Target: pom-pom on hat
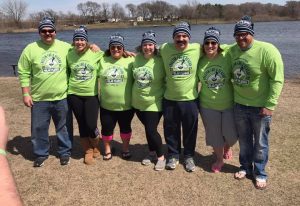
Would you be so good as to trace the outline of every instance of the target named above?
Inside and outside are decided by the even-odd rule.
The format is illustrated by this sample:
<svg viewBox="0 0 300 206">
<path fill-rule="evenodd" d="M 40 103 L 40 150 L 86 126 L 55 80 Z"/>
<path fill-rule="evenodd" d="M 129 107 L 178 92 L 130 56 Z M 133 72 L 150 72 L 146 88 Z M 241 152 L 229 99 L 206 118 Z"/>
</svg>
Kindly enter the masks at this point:
<svg viewBox="0 0 300 206">
<path fill-rule="evenodd" d="M 141 45 L 145 43 L 153 43 L 155 45 L 157 44 L 156 39 L 156 34 L 151 30 L 146 32 L 145 32 L 142 37 Z"/>
<path fill-rule="evenodd" d="M 109 44 L 109 47 L 113 45 L 118 45 L 123 47 L 124 49 L 124 38 L 121 34 L 117 33 L 116 33 L 110 36 Z"/>
<path fill-rule="evenodd" d="M 189 38 L 191 38 L 191 28 L 189 23 L 185 22 L 182 22 L 178 24 L 174 27 L 173 34 L 173 39 L 177 33 L 182 33 L 182 32 L 188 35 Z"/>
<path fill-rule="evenodd" d="M 77 29 L 75 29 L 73 36 L 73 40 L 74 42 L 76 38 L 82 38 L 86 41 L 88 42 L 88 35 L 87 28 L 83 25 L 82 25 Z"/>
<path fill-rule="evenodd" d="M 212 40 L 218 43 L 219 45 L 220 43 L 220 37 L 221 33 L 220 30 L 214 27 L 210 27 L 209 29 L 205 31 L 204 36 L 204 42 L 203 40 L 204 44 L 207 40 Z"/>
<path fill-rule="evenodd" d="M 240 21 L 237 22 L 234 28 L 234 35 L 236 35 L 236 33 L 241 32 L 247 32 L 253 36 L 254 34 L 254 25 L 250 16 L 243 16 Z"/>
<path fill-rule="evenodd" d="M 38 26 L 39 33 L 43 28 L 48 27 L 49 27 L 55 30 L 56 30 L 55 24 L 55 20 L 51 17 L 43 17 L 43 18 L 39 23 L 39 28 Z"/>
</svg>

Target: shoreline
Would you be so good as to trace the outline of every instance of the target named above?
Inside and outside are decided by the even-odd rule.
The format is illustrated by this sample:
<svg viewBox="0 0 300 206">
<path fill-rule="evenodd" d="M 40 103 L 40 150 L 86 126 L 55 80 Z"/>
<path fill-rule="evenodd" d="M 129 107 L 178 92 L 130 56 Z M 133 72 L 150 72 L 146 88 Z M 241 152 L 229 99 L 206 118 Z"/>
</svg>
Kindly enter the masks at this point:
<svg viewBox="0 0 300 206">
<path fill-rule="evenodd" d="M 137 25 L 134 25 L 133 22 L 108 22 L 104 23 L 86 24 L 88 30 L 114 29 L 117 28 L 130 28 L 157 27 L 162 27 L 173 26 L 179 22 L 181 21 L 164 22 L 158 21 L 160 22 L 137 22 Z M 215 19 L 217 20 L 193 20 L 187 21 L 192 25 L 200 25 L 221 24 L 232 24 L 236 22 L 234 21 L 229 21 L 221 20 Z M 37 28 L 30 28 L 22 29 L 12 28 L 8 28 L 0 31 L 0 34 L 10 34 L 19 33 L 38 32 Z M 277 18 L 279 19 L 267 20 L 259 21 L 255 21 L 256 23 L 271 22 L 275 22 L 296 21 L 300 21 L 300 20 L 281 18 Z M 78 25 L 70 26 L 66 26 L 58 24 L 57 27 L 57 31 L 68 31 L 73 30 L 78 27 Z"/>
</svg>

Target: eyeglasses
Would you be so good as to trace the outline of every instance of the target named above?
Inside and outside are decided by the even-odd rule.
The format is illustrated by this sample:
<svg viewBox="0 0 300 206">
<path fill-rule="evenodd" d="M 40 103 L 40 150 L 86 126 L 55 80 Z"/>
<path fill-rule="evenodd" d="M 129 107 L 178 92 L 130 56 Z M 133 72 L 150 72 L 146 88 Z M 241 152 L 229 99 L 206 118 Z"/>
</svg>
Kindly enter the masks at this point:
<svg viewBox="0 0 300 206">
<path fill-rule="evenodd" d="M 210 45 L 214 46 L 217 45 L 217 42 L 213 41 L 207 41 L 203 44 L 208 45 L 212 44 Z"/>
<path fill-rule="evenodd" d="M 233 36 L 237 39 L 241 39 L 239 38 L 244 39 L 247 37 L 249 33 L 245 32 L 246 33 L 238 33 Z"/>
<path fill-rule="evenodd" d="M 120 50 L 122 50 L 123 47 L 121 46 L 110 46 L 110 49 L 115 50 L 115 49 Z"/>
<path fill-rule="evenodd" d="M 55 30 L 53 29 L 48 30 L 44 29 L 39 32 L 45 34 L 50 33 L 51 34 L 55 32 Z"/>
</svg>

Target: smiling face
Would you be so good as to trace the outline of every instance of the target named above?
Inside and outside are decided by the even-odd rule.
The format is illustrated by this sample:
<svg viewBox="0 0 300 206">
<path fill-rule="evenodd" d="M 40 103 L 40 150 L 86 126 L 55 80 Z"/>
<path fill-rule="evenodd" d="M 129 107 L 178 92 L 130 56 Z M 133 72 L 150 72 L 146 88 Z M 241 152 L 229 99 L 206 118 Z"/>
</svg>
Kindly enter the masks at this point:
<svg viewBox="0 0 300 206">
<path fill-rule="evenodd" d="M 124 50 L 124 48 L 122 46 L 118 45 L 111 45 L 109 49 L 110 49 L 111 56 L 115 59 L 119 59 L 123 56 Z"/>
<path fill-rule="evenodd" d="M 219 44 L 216 41 L 210 40 L 209 39 L 205 41 L 204 44 L 204 51 L 208 58 L 212 58 L 216 56 L 218 53 L 218 48 Z"/>
<path fill-rule="evenodd" d="M 181 33 L 177 33 L 174 37 L 174 40 L 175 48 L 180 51 L 182 51 L 187 48 L 189 41 L 189 36 L 185 33 L 183 32 L 179 32 Z"/>
<path fill-rule="evenodd" d="M 253 36 L 247 32 L 238 32 L 234 35 L 236 42 L 237 43 L 241 50 L 245 50 L 245 49 L 249 48 L 249 47 L 252 43 L 253 39 Z"/>
<path fill-rule="evenodd" d="M 56 32 L 53 28 L 49 27 L 45 27 L 39 31 L 39 35 L 40 35 L 42 41 L 46 44 L 51 45 L 54 41 L 56 36 Z"/>
<path fill-rule="evenodd" d="M 148 42 L 142 44 L 142 51 L 145 58 L 151 58 L 154 54 L 155 48 L 155 44 L 151 43 L 146 43 Z"/>
<path fill-rule="evenodd" d="M 76 51 L 79 53 L 84 52 L 87 47 L 87 41 L 83 38 L 75 38 L 74 43 L 73 41 Z"/>
</svg>

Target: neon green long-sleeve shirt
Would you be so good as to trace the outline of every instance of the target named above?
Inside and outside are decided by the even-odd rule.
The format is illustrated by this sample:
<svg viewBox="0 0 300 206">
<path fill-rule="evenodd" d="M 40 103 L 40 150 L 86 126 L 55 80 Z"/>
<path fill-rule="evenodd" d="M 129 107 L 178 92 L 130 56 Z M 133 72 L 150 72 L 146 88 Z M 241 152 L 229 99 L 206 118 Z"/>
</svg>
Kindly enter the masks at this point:
<svg viewBox="0 0 300 206">
<path fill-rule="evenodd" d="M 132 73 L 132 63 L 134 59 L 130 57 L 126 58 L 121 58 L 117 60 L 109 56 L 104 56 L 100 61 L 100 70 L 99 74 L 100 86 L 100 105 L 105 109 L 113 111 L 123 111 L 131 109 L 131 97 L 133 80 Z"/>
<path fill-rule="evenodd" d="M 74 94 L 80 96 L 94 96 L 98 94 L 98 74 L 99 70 L 100 60 L 103 56 L 103 52 L 93 52 L 88 49 L 84 54 L 79 54 L 73 49 L 67 54 L 67 61 L 68 67 L 70 74 L 68 86 L 68 94 Z"/>
<path fill-rule="evenodd" d="M 133 75 L 134 81 L 132 91 L 132 106 L 137 109 L 141 111 L 162 111 L 162 101 L 165 89 L 165 72 L 163 64 L 161 57 L 155 56 L 153 58 L 147 59 L 141 54 L 138 54 L 135 58 L 133 65 Z"/>
<path fill-rule="evenodd" d="M 163 60 L 166 73 L 166 90 L 164 96 L 166 99 L 176 101 L 187 101 L 196 99 L 198 95 L 197 88 L 198 90 L 198 78 L 196 77 L 198 61 L 201 53 L 200 44 L 196 43 L 189 43 L 188 47 L 183 51 L 178 51 L 175 47 L 173 43 L 164 43 L 160 48 L 160 53 Z"/>
<path fill-rule="evenodd" d="M 66 67 L 66 57 L 71 45 L 65 42 L 56 39 L 52 45 L 45 44 L 40 40 L 30 44 L 26 46 L 21 55 L 18 64 L 18 70 L 21 87 L 31 87 L 31 94 L 33 101 L 51 101 L 60 100 L 66 98 L 67 92 L 67 83 L 68 81 Z"/>
<path fill-rule="evenodd" d="M 246 106 L 263 107 L 273 110 L 277 104 L 284 82 L 284 67 L 281 55 L 276 47 L 269 43 L 254 40 L 251 48 L 245 51 L 241 51 L 238 45 L 234 45 L 229 51 L 231 58 L 232 69 L 233 75 L 234 97 L 235 102 Z"/>
</svg>

